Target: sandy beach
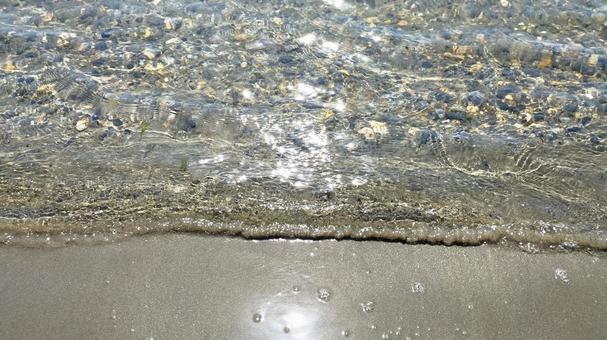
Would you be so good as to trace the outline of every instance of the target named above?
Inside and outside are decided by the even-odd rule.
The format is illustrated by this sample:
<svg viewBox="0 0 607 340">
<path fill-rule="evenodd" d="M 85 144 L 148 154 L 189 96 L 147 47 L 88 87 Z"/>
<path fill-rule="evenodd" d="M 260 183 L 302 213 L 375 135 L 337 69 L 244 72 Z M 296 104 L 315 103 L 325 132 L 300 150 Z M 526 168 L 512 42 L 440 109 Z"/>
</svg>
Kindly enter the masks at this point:
<svg viewBox="0 0 607 340">
<path fill-rule="evenodd" d="M 184 234 L 132 238 L 126 241 L 93 246 L 72 246 L 53 249 L 35 249 L 6 246 L 0 247 L 0 338 L 7 339 L 302 339 L 447 339 L 458 338 L 481 339 L 598 339 L 605 335 L 604 326 L 607 322 L 607 268 L 604 255 L 579 252 L 529 254 L 519 250 L 493 246 L 453 247 L 374 242 L 273 240 L 257 241 Z"/>
</svg>

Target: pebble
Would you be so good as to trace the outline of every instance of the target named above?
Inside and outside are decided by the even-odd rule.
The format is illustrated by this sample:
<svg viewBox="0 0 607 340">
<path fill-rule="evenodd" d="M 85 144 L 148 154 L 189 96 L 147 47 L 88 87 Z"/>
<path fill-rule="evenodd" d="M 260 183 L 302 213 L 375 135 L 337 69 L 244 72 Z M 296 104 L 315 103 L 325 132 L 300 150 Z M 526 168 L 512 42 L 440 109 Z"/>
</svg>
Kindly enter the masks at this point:
<svg viewBox="0 0 607 340">
<path fill-rule="evenodd" d="M 501 99 L 505 99 L 506 96 L 510 94 L 518 93 L 520 92 L 520 88 L 513 84 L 507 84 L 497 89 L 496 94 L 497 97 Z"/>
<path fill-rule="evenodd" d="M 153 50 L 149 48 L 145 48 L 142 52 L 142 53 L 147 59 L 151 60 L 156 58 L 158 54 L 158 52 Z"/>
<path fill-rule="evenodd" d="M 457 120 L 462 122 L 466 122 L 466 113 L 461 111 L 450 111 L 446 113 L 446 118 L 450 120 Z"/>
<path fill-rule="evenodd" d="M 578 109 L 578 105 L 575 103 L 568 103 L 563 106 L 563 111 L 566 113 L 570 114 L 570 115 L 575 113 Z"/>
<path fill-rule="evenodd" d="M 96 50 L 103 51 L 107 50 L 108 47 L 106 42 L 104 41 L 99 41 L 95 43 L 94 47 Z"/>
<path fill-rule="evenodd" d="M 467 98 L 469 102 L 476 106 L 481 106 L 485 101 L 484 95 L 481 92 L 477 91 L 473 91 L 468 94 Z"/>
<path fill-rule="evenodd" d="M 88 118 L 84 118 L 79 120 L 78 120 L 76 124 L 76 130 L 80 132 L 85 130 L 88 128 L 89 120 Z"/>
</svg>

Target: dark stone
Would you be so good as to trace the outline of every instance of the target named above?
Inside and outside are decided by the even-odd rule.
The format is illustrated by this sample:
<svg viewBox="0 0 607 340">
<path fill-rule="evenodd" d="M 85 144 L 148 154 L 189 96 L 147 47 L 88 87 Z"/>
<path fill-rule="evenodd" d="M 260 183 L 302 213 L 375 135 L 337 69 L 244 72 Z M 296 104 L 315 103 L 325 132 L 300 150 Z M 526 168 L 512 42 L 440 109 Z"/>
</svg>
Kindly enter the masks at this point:
<svg viewBox="0 0 607 340">
<path fill-rule="evenodd" d="M 516 85 L 512 84 L 508 84 L 499 88 L 496 92 L 496 96 L 501 99 L 505 98 L 508 94 L 515 94 L 520 92 L 520 90 Z"/>
<path fill-rule="evenodd" d="M 496 101 L 496 103 L 497 107 L 501 110 L 509 110 L 510 108 L 506 103 L 500 100 Z"/>
<path fill-rule="evenodd" d="M 515 71 L 510 69 L 503 69 L 501 72 L 501 76 L 508 78 L 514 78 L 516 75 Z"/>
<path fill-rule="evenodd" d="M 534 116 L 534 120 L 535 122 L 539 122 L 544 120 L 544 114 L 542 113 L 535 113 Z"/>
<path fill-rule="evenodd" d="M 95 66 L 101 66 L 105 64 L 106 62 L 106 60 L 102 58 L 100 58 L 95 60 L 91 63 Z"/>
<path fill-rule="evenodd" d="M 424 68 L 432 68 L 433 66 L 434 65 L 430 62 L 428 61 L 424 61 L 421 63 L 421 67 Z"/>
<path fill-rule="evenodd" d="M 469 102 L 477 106 L 481 106 L 485 101 L 484 96 L 481 92 L 478 91 L 474 91 L 469 93 L 467 98 Z"/>
<path fill-rule="evenodd" d="M 541 73 L 539 70 L 534 68 L 530 68 L 525 71 L 526 74 L 531 77 L 538 77 L 542 74 Z"/>
<path fill-rule="evenodd" d="M 197 124 L 195 120 L 191 117 L 186 117 L 184 120 L 184 125 L 185 129 L 189 130 L 194 129 L 197 127 Z"/>
<path fill-rule="evenodd" d="M 490 170 L 490 166 L 487 160 L 482 159 L 480 162 L 479 167 L 481 169 L 486 170 Z"/>
<path fill-rule="evenodd" d="M 35 51 L 29 51 L 25 53 L 22 55 L 26 58 L 34 58 L 38 56 L 38 53 Z"/>
<path fill-rule="evenodd" d="M 155 27 L 160 28 L 164 27 L 164 18 L 161 17 L 156 15 L 151 15 L 147 17 L 146 18 L 146 23 L 150 25 Z"/>
<path fill-rule="evenodd" d="M 429 112 L 429 116 L 434 120 L 440 120 L 445 118 L 445 115 L 444 110 L 440 109 L 438 109 L 431 112 Z"/>
<path fill-rule="evenodd" d="M 566 113 L 570 114 L 570 115 L 575 113 L 578 109 L 578 105 L 575 103 L 568 103 L 563 106 L 563 111 Z"/>
<path fill-rule="evenodd" d="M 429 143 L 433 143 L 439 140 L 438 135 L 437 133 L 431 130 L 422 130 L 420 134 L 419 135 L 419 143 L 420 145 L 424 145 Z"/>
<path fill-rule="evenodd" d="M 123 125 L 123 122 L 118 118 L 112 120 L 112 124 L 117 127 L 119 127 Z"/>
<path fill-rule="evenodd" d="M 201 3 L 194 3 L 189 5 L 188 4 L 185 8 L 185 11 L 191 13 L 199 13 L 204 11 L 204 5 Z"/>
<path fill-rule="evenodd" d="M 104 41 L 99 41 L 95 43 L 94 47 L 96 50 L 103 51 L 107 49 L 108 47 L 106 42 Z"/>
<path fill-rule="evenodd" d="M 581 124 L 585 126 L 591 123 L 591 117 L 585 116 L 587 117 L 583 117 L 580 121 Z"/>
<path fill-rule="evenodd" d="M 454 100 L 453 96 L 441 91 L 440 91 L 435 94 L 435 99 L 446 103 L 450 103 Z"/>
<path fill-rule="evenodd" d="M 109 128 L 99 135 L 99 139 L 102 140 L 103 140 L 110 136 L 114 134 L 114 128 L 110 127 Z"/>
<path fill-rule="evenodd" d="M 18 115 L 13 111 L 7 111 L 3 113 L 2 112 L 2 117 L 5 119 L 9 119 L 14 117 Z"/>
<path fill-rule="evenodd" d="M 96 121 L 100 119 L 102 114 L 101 108 L 97 107 L 99 108 L 96 108 L 94 113 L 93 114 L 91 118 L 94 121 Z"/>
<path fill-rule="evenodd" d="M 545 140 L 552 141 L 558 139 L 558 135 L 555 132 L 551 131 L 547 131 L 544 136 L 545 138 Z"/>
<path fill-rule="evenodd" d="M 110 38 L 112 35 L 112 30 L 110 29 L 108 29 L 101 32 L 101 38 L 106 39 Z"/>
<path fill-rule="evenodd" d="M 16 79 L 17 83 L 21 83 L 30 84 L 34 81 L 34 78 L 30 76 L 26 76 L 24 77 L 19 77 Z"/>
<path fill-rule="evenodd" d="M 279 57 L 278 61 L 283 64 L 291 64 L 293 62 L 293 58 L 289 55 L 285 54 L 283 54 Z"/>
<path fill-rule="evenodd" d="M 466 113 L 461 111 L 450 111 L 446 113 L 446 118 L 450 120 L 457 120 L 462 122 L 466 122 Z"/>
<path fill-rule="evenodd" d="M 582 129 L 581 127 L 577 126 L 571 126 L 569 127 L 568 127 L 564 130 L 568 133 L 576 133 L 581 131 Z"/>
<path fill-rule="evenodd" d="M 604 57 L 599 57 L 597 63 L 597 68 L 598 66 L 601 70 L 606 71 L 607 69 L 607 57 L 606 57 L 602 56 Z"/>
<path fill-rule="evenodd" d="M 590 142 L 592 145 L 596 145 L 600 143 L 600 138 L 598 136 L 594 135 L 593 134 L 590 138 Z"/>
</svg>

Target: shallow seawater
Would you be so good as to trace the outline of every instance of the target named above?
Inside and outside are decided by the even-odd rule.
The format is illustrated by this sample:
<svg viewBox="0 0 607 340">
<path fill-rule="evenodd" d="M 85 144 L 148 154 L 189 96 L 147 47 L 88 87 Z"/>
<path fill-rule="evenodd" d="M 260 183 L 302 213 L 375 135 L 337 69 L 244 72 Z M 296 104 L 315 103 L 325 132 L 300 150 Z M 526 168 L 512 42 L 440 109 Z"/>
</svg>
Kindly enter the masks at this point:
<svg viewBox="0 0 607 340">
<path fill-rule="evenodd" d="M 507 242 L 532 250 L 538 246 L 607 249 L 607 5 L 602 1 L 343 1 L 106 1 L 93 2 L 55 1 L 0 1 L 0 241 L 4 243 L 110 240 L 138 234 L 183 231 L 261 238 L 274 237 L 375 239 L 446 244 L 473 244 Z"/>
</svg>

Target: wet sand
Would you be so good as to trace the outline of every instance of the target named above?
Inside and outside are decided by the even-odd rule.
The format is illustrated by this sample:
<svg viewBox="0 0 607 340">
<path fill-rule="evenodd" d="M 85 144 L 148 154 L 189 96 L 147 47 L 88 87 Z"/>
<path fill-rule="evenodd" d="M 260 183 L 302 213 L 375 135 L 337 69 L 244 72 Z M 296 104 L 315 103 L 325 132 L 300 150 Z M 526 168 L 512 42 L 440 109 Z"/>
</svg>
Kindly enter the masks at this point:
<svg viewBox="0 0 607 340">
<path fill-rule="evenodd" d="M 75 246 L 53 249 L 31 249 L 7 246 L 0 246 L 0 339 L 73 339 L 92 338 L 149 339 L 368 339 L 445 338 L 496 339 L 597 339 L 604 336 L 607 322 L 607 269 L 605 256 L 580 252 L 529 254 L 522 251 L 491 246 L 469 247 L 452 247 L 373 242 L 335 241 L 248 241 L 240 239 L 175 234 L 134 238 L 124 242 L 93 246 Z"/>
</svg>

